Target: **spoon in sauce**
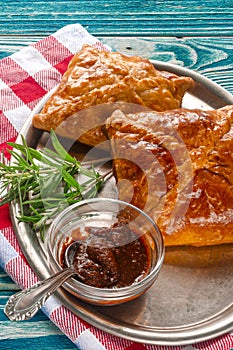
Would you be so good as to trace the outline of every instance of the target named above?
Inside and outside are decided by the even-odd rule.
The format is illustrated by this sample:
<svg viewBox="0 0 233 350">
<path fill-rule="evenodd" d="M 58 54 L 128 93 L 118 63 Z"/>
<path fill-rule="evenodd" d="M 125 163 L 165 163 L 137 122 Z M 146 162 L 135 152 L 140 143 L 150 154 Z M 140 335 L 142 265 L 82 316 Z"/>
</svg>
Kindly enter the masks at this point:
<svg viewBox="0 0 233 350">
<path fill-rule="evenodd" d="M 8 301 L 5 307 L 4 311 L 7 317 L 12 321 L 16 321 L 27 320 L 33 317 L 37 313 L 47 300 L 64 282 L 77 273 L 74 268 L 73 263 L 76 252 L 81 242 L 76 241 L 67 247 L 65 254 L 65 262 L 68 267 L 59 272 L 52 276 L 42 281 L 27 289 L 21 291 L 11 296 Z"/>
</svg>

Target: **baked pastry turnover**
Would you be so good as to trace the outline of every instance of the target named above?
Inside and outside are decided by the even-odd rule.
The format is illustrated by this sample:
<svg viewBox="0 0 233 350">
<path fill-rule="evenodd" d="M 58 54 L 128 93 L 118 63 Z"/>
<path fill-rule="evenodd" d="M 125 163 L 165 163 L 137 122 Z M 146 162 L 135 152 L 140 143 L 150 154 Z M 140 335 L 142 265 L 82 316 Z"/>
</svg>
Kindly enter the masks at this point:
<svg viewBox="0 0 233 350">
<path fill-rule="evenodd" d="M 119 190 L 119 198 L 127 201 L 146 211 L 158 224 L 162 232 L 166 246 L 191 245 L 198 246 L 220 244 L 233 242 L 233 105 L 221 109 L 208 111 L 181 109 L 163 112 L 144 112 L 126 115 L 120 110 L 115 111 L 106 121 L 105 131 L 111 143 L 113 158 L 113 167 Z"/>
<path fill-rule="evenodd" d="M 126 102 L 141 105 L 157 111 L 163 111 L 180 107 L 184 94 L 194 83 L 192 79 L 188 77 L 179 77 L 169 72 L 156 70 L 152 63 L 148 60 L 140 57 L 134 56 L 129 57 L 117 52 L 112 52 L 102 51 L 88 45 L 84 45 L 81 51 L 76 54 L 72 59 L 59 85 L 56 90 L 48 100 L 40 113 L 33 117 L 33 126 L 40 129 L 49 131 L 53 129 L 63 136 L 77 139 L 77 129 L 72 121 L 62 124 L 66 120 L 73 114 L 89 107 L 101 104 L 119 102 Z M 90 114 L 83 114 L 78 121 L 79 127 L 83 131 L 78 139 L 82 142 L 87 144 L 93 146 L 106 139 L 102 132 L 101 125 L 105 120 L 107 116 L 100 113 L 95 114 L 94 108 Z M 92 118 L 90 125 L 96 125 L 89 130 L 89 117 Z"/>
</svg>

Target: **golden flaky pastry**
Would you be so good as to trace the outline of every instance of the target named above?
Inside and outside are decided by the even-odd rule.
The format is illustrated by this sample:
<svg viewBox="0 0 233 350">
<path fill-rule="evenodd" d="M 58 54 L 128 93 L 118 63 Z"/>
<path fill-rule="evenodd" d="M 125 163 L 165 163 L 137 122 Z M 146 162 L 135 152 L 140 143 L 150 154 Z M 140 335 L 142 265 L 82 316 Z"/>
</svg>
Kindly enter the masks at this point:
<svg viewBox="0 0 233 350">
<path fill-rule="evenodd" d="M 48 100 L 40 113 L 33 117 L 33 126 L 40 129 L 49 131 L 58 127 L 62 122 L 75 113 L 92 106 L 108 103 L 120 102 L 127 102 L 145 106 L 157 111 L 163 111 L 180 107 L 184 94 L 194 83 L 192 79 L 188 77 L 179 77 L 172 73 L 156 70 L 153 65 L 149 60 L 137 56 L 129 57 L 117 52 L 109 52 L 97 49 L 88 45 L 84 45 L 81 51 L 76 54 L 72 59 L 57 89 Z M 88 115 L 80 116 L 80 121 L 67 122 L 59 128 L 58 133 L 71 138 L 77 139 L 77 132 L 75 123 L 79 123 L 82 128 L 84 135 L 78 137 L 80 141 L 89 145 L 95 145 L 106 139 L 101 130 L 101 124 L 104 122 L 103 117 L 99 119 L 102 114 L 97 112 L 97 116 L 93 116 L 94 110 Z M 89 126 L 89 116 L 92 120 Z"/>
<path fill-rule="evenodd" d="M 189 245 L 200 246 L 227 243 L 233 242 L 233 105 L 218 110 L 208 111 L 181 109 L 158 113 L 154 112 L 145 112 L 126 115 L 120 111 L 116 111 L 106 121 L 106 133 L 111 142 L 113 157 L 114 172 L 119 188 L 119 198 L 127 201 L 146 211 L 158 224 L 162 232 L 166 246 Z"/>
</svg>

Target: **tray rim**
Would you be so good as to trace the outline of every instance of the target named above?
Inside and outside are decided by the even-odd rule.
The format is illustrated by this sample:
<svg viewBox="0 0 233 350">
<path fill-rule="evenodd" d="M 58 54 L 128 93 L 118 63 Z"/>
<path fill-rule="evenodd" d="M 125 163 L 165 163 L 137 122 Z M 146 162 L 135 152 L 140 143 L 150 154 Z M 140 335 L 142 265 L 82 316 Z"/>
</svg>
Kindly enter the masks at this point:
<svg viewBox="0 0 233 350">
<path fill-rule="evenodd" d="M 218 313 L 200 322 L 174 327 L 153 327 L 149 328 L 140 326 L 141 333 L 135 325 L 120 322 L 115 320 L 113 325 L 110 317 L 107 315 L 100 314 L 95 307 L 79 300 L 63 288 L 60 288 L 55 294 L 65 306 L 82 319 L 94 326 L 113 335 L 137 342 L 154 345 L 163 345 L 168 346 L 183 345 L 187 345 L 212 339 L 233 330 L 233 303 Z M 13 227 L 17 237 L 20 246 L 30 266 L 41 280 L 51 275 L 46 262 L 45 252 L 41 249 L 38 239 L 36 235 L 30 236 L 30 229 L 26 223 L 17 223 L 16 214 L 19 209 L 17 202 L 10 203 L 10 211 Z M 233 104 L 233 96 L 222 87 L 199 73 L 186 68 L 169 63 L 160 61 L 150 60 L 158 70 L 165 70 L 183 76 L 188 76 L 194 79 L 196 83 L 200 84 L 207 88 L 210 93 L 219 97 L 225 101 L 225 105 L 229 104 Z M 45 95 L 32 111 L 26 120 L 15 142 L 21 142 L 21 135 L 25 135 L 29 134 L 30 139 L 36 133 L 38 138 L 43 132 L 34 128 L 31 126 L 31 119 L 33 115 L 39 111 L 48 98 L 56 88 L 55 86 L 49 93 Z M 39 259 L 39 264 L 36 263 L 35 254 Z"/>
</svg>

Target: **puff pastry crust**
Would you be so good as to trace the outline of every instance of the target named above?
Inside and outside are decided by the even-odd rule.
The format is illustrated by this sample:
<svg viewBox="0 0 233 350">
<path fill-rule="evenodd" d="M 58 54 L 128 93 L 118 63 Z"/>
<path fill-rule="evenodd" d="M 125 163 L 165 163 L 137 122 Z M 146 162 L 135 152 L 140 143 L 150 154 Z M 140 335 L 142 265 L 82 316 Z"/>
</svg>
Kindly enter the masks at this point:
<svg viewBox="0 0 233 350">
<path fill-rule="evenodd" d="M 74 55 L 59 85 L 56 90 L 48 100 L 40 113 L 34 116 L 32 122 L 34 127 L 44 130 L 56 129 L 59 134 L 72 138 L 77 139 L 77 129 L 74 124 L 78 123 L 82 131 L 78 138 L 82 142 L 87 144 L 93 146 L 105 140 L 101 127 L 107 117 L 100 113 L 95 113 L 94 109 L 79 120 L 62 123 L 75 113 L 92 106 L 108 103 L 123 102 L 131 103 L 145 106 L 157 111 L 163 111 L 180 107 L 184 94 L 194 83 L 192 79 L 188 77 L 179 77 L 174 74 L 164 71 L 157 70 L 149 60 L 140 57 L 134 56 L 129 57 L 117 52 L 108 52 L 103 50 L 99 50 L 89 45 L 84 45 L 81 51 Z M 91 127 L 89 128 L 89 118 L 93 118 L 90 123 Z"/>
<path fill-rule="evenodd" d="M 105 132 L 110 140 L 113 156 L 113 167 L 119 190 L 119 198 L 127 201 L 146 211 L 158 224 L 162 232 L 166 246 L 192 245 L 197 246 L 212 245 L 233 242 L 233 105 L 221 109 L 208 111 L 181 109 L 163 112 L 145 112 L 127 115 L 119 110 L 114 112 L 106 121 Z"/>
</svg>

